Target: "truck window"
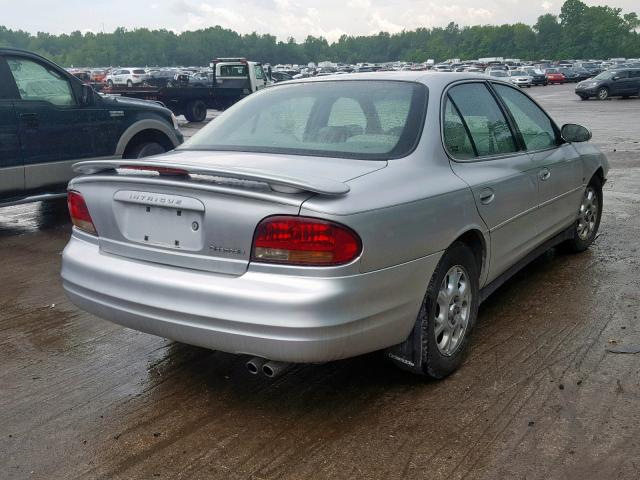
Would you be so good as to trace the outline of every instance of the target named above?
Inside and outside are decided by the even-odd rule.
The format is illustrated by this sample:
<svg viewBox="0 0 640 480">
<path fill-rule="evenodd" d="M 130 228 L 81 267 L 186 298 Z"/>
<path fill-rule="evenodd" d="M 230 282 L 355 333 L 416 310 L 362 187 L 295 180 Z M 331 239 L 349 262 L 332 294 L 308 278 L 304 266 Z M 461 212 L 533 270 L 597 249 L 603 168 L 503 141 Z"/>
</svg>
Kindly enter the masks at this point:
<svg viewBox="0 0 640 480">
<path fill-rule="evenodd" d="M 46 68 L 42 65 L 28 59 L 13 57 L 7 57 L 7 61 L 11 72 L 17 85 L 20 95 L 23 100 L 37 100 L 46 101 L 58 106 L 75 105 L 75 101 L 69 81 L 57 72 Z"/>
<path fill-rule="evenodd" d="M 248 73 L 247 66 L 242 64 L 235 65 L 220 65 L 220 72 L 219 77 L 246 77 Z"/>
<path fill-rule="evenodd" d="M 256 79 L 259 80 L 264 80 L 265 76 L 264 77 L 264 72 L 262 66 L 258 65 L 256 65 L 255 67 L 254 65 Z"/>
</svg>

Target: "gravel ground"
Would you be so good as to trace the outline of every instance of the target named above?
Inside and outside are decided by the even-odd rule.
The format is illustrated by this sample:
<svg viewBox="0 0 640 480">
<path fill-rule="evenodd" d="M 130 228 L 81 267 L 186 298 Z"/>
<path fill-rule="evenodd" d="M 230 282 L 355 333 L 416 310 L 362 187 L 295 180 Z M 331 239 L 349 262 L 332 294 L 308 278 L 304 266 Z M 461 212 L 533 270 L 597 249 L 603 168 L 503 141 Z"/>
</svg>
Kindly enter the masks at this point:
<svg viewBox="0 0 640 480">
<path fill-rule="evenodd" d="M 639 252 L 640 99 L 581 102 L 569 86 L 547 86 L 529 90 L 561 123 L 575 121 L 593 129 L 593 139 L 608 155 L 612 166 L 605 190 L 605 208 L 599 237 L 590 251 L 578 256 L 547 252 L 495 293 L 482 307 L 469 358 L 461 370 L 444 381 L 432 382 L 401 372 L 374 354 L 335 363 L 297 367 L 274 381 L 247 375 L 242 358 L 175 343 L 117 326 L 77 310 L 64 296 L 59 276 L 60 254 L 71 232 L 63 202 L 0 209 L 0 431 L 0 478 L 5 479 L 362 479 L 640 479 L 640 355 L 606 353 L 607 346 L 640 346 Z M 184 123 L 188 137 L 200 126 Z"/>
</svg>

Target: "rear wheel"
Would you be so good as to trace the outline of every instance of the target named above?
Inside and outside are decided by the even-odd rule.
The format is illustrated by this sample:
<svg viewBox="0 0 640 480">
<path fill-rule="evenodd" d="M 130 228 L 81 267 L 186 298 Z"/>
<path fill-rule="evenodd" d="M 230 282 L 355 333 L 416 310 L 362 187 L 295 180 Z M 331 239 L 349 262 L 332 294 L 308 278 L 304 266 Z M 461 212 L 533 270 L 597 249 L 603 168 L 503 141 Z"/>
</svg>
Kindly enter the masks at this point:
<svg viewBox="0 0 640 480">
<path fill-rule="evenodd" d="M 583 194 L 573 232 L 573 238 L 565 242 L 564 245 L 568 251 L 578 253 L 586 250 L 592 244 L 596 237 L 599 227 L 601 218 L 603 201 L 602 190 L 602 185 L 599 177 L 593 177 Z"/>
<path fill-rule="evenodd" d="M 600 87 L 602 88 L 598 89 L 597 94 L 599 100 L 605 100 L 609 98 L 609 90 L 605 87 Z"/>
<path fill-rule="evenodd" d="M 203 122 L 206 118 L 207 113 L 207 109 L 206 105 L 203 101 L 199 100 L 195 100 L 187 104 L 184 115 L 187 120 L 191 122 Z"/>
<path fill-rule="evenodd" d="M 443 378 L 457 370 L 464 360 L 469 342 L 470 334 L 476 322 L 479 302 L 479 273 L 475 257 L 469 246 L 457 241 L 443 255 L 433 275 L 416 321 L 421 332 L 421 341 L 414 344 L 421 352 L 414 352 L 414 357 L 421 358 L 422 373 L 430 377 L 438 379 Z"/>
<path fill-rule="evenodd" d="M 133 86 L 133 82 L 131 80 L 127 80 L 127 86 L 128 88 L 132 88 Z"/>
<path fill-rule="evenodd" d="M 136 146 L 131 149 L 126 158 L 141 158 L 160 154 L 166 152 L 166 148 L 159 143 L 155 142 L 143 142 Z"/>
</svg>

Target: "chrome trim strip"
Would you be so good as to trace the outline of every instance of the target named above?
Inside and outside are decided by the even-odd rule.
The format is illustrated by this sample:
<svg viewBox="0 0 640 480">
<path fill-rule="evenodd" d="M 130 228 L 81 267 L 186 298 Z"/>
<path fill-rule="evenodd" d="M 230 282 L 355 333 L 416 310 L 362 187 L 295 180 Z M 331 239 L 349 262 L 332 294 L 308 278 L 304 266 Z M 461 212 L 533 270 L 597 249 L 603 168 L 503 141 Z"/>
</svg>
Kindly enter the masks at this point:
<svg viewBox="0 0 640 480">
<path fill-rule="evenodd" d="M 540 205 L 536 205 L 536 206 L 530 208 L 508 219 L 497 225 L 489 231 L 492 233 L 496 231 L 505 226 L 511 222 L 516 220 L 538 209 Z"/>
<path fill-rule="evenodd" d="M 556 201 L 574 193 L 585 188 L 582 184 L 581 186 L 575 188 L 569 191 L 559 195 L 544 202 L 540 204 L 539 205 L 540 208 L 544 207 Z"/>
</svg>

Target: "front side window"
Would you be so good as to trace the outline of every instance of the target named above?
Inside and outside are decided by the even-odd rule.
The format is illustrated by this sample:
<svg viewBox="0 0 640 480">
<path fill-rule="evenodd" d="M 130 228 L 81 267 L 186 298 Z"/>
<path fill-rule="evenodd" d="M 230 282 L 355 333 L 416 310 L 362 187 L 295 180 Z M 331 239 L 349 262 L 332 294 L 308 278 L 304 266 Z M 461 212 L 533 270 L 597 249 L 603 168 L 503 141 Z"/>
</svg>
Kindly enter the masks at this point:
<svg viewBox="0 0 640 480">
<path fill-rule="evenodd" d="M 75 101 L 69 81 L 57 72 L 49 69 L 38 63 L 27 59 L 15 57 L 8 57 L 7 60 L 8 65 L 18 88 L 20 95 L 23 100 L 33 100 L 46 101 L 59 106 L 75 105 Z"/>
<path fill-rule="evenodd" d="M 485 85 L 481 83 L 469 83 L 452 87 L 448 92 L 448 97 L 462 117 L 470 134 L 478 156 L 491 156 L 512 153 L 518 150 L 513 134 L 505 117 L 493 96 Z"/>
<path fill-rule="evenodd" d="M 551 120 L 537 105 L 521 92 L 515 89 L 503 85 L 495 84 L 494 87 L 499 95 L 502 99 L 511 113 L 522 136 L 527 150 L 533 151 L 556 147 L 558 143 L 555 129 Z"/>
<path fill-rule="evenodd" d="M 326 156 L 358 159 L 381 160 L 405 156 L 414 148 L 420 135 L 426 107 L 426 86 L 412 82 L 355 80 L 351 81 L 328 81 L 293 84 L 282 84 L 251 95 L 228 110 L 214 122 L 210 123 L 181 147 L 185 149 L 241 151 Z"/>
<path fill-rule="evenodd" d="M 257 65 L 253 68 L 255 68 L 255 73 L 256 79 L 261 80 L 265 79 L 264 78 L 264 72 L 262 66 Z"/>
</svg>

